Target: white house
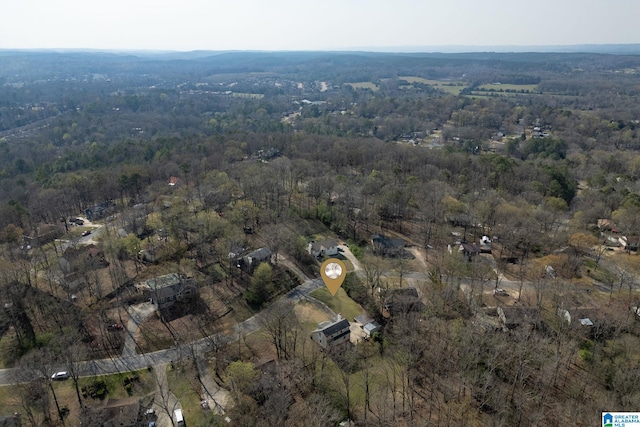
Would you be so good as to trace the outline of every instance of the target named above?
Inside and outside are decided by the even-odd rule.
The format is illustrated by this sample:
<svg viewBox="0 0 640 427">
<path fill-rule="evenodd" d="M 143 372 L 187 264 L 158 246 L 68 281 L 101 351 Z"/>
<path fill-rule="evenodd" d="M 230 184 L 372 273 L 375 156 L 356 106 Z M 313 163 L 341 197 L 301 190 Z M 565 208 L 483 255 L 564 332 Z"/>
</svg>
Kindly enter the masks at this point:
<svg viewBox="0 0 640 427">
<path fill-rule="evenodd" d="M 333 239 L 326 239 L 321 241 L 315 242 L 310 242 L 308 245 L 308 253 L 315 257 L 332 256 L 337 256 L 339 252 L 338 249 L 338 243 Z"/>
<path fill-rule="evenodd" d="M 318 325 L 318 328 L 312 332 L 312 340 L 316 342 L 324 349 L 329 349 L 337 347 L 341 343 L 350 341 L 350 325 L 347 319 L 342 318 L 339 314 L 337 320 L 324 322 Z"/>
</svg>

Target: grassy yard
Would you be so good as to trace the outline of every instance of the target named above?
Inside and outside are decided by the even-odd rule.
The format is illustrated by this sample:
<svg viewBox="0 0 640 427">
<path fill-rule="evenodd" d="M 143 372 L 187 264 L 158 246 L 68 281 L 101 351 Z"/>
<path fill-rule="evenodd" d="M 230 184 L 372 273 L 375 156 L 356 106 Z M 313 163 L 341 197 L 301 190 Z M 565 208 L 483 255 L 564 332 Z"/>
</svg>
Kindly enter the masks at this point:
<svg viewBox="0 0 640 427">
<path fill-rule="evenodd" d="M 350 86 L 354 89 L 369 89 L 375 92 L 379 90 L 379 88 L 375 83 L 371 82 L 359 82 L 357 83 L 347 83 L 345 84 Z"/>
<path fill-rule="evenodd" d="M 462 90 L 466 87 L 462 82 L 453 82 L 437 80 L 427 79 L 419 77 L 411 76 L 400 76 L 398 79 L 406 81 L 411 84 L 415 83 L 419 83 L 429 85 L 436 89 L 441 90 L 451 95 L 458 96 Z"/>
<path fill-rule="evenodd" d="M 132 395 L 144 395 L 151 392 L 155 389 L 155 382 L 152 372 L 147 370 L 141 370 L 132 372 L 79 379 L 79 385 L 81 389 L 86 386 L 89 387 L 99 382 L 104 382 L 108 392 L 106 396 L 111 399 L 121 399 L 129 397 Z M 73 383 L 70 381 L 57 383 L 61 385 L 64 384 L 73 388 Z M 131 382 L 130 395 L 125 384 L 125 383 Z"/>
<path fill-rule="evenodd" d="M 331 295 L 327 288 L 323 287 L 311 293 L 311 296 L 323 302 L 336 313 L 340 313 L 343 317 L 353 322 L 353 318 L 361 314 L 363 310 L 357 303 L 347 296 L 346 292 L 342 289 L 339 289 L 335 296 Z"/>
<path fill-rule="evenodd" d="M 343 255 L 339 254 L 336 258 L 341 260 L 344 264 L 346 268 L 347 272 L 352 272 L 354 271 L 354 267 L 352 263 L 345 257 Z"/>
<path fill-rule="evenodd" d="M 327 259 L 334 258 L 341 260 L 344 264 L 346 268 L 347 272 L 352 272 L 354 271 L 354 267 L 353 265 L 343 254 L 339 253 L 338 255 L 334 256 L 326 256 L 322 258 L 318 259 L 320 264 L 326 261 Z"/>
<path fill-rule="evenodd" d="M 361 414 L 364 409 L 365 401 L 365 371 L 368 371 L 368 386 L 371 394 L 370 398 L 374 399 L 383 390 L 388 387 L 387 381 L 394 382 L 393 378 L 395 375 L 395 381 L 399 383 L 401 367 L 396 364 L 391 358 L 383 358 L 379 356 L 375 356 L 362 361 L 358 370 L 349 375 L 350 403 L 352 412 Z M 322 372 L 320 382 L 326 393 L 334 403 L 339 407 L 345 408 L 346 401 L 345 386 L 345 375 L 342 369 L 332 359 L 328 359 Z M 384 399 L 391 398 L 387 394 Z"/>
<path fill-rule="evenodd" d="M 80 388 L 103 381 L 108 391 L 104 398 L 117 399 L 131 397 L 124 385 L 125 379 L 137 377 L 137 380 L 133 381 L 131 390 L 132 395 L 142 397 L 155 389 L 155 383 L 151 377 L 153 373 L 145 370 L 122 374 L 102 376 L 79 379 Z M 22 404 L 22 398 L 28 391 L 27 386 L 14 385 L 10 386 L 0 387 L 0 414 L 25 413 Z M 77 398 L 72 380 L 53 382 L 57 398 L 62 408 L 69 408 L 71 412 L 66 420 L 68 425 L 75 424 L 79 412 Z M 83 402 L 90 407 L 102 404 L 101 400 L 89 397 Z M 44 415 L 35 409 L 34 414 L 35 419 L 42 419 Z M 50 410 L 54 411 L 52 402 Z M 47 393 L 50 393 L 47 385 L 46 387 Z"/>
<path fill-rule="evenodd" d="M 167 379 L 170 390 L 180 402 L 185 420 L 185 424 L 189 426 L 199 426 L 208 425 L 207 421 L 214 417 L 211 412 L 206 412 L 200 407 L 201 398 L 199 390 L 201 385 L 195 378 L 196 372 L 191 364 L 186 362 L 181 365 L 176 364 L 175 369 L 167 368 Z"/>
<path fill-rule="evenodd" d="M 538 89 L 536 84 L 525 84 L 521 85 L 513 84 L 486 84 L 479 86 L 479 89 L 486 90 L 484 91 L 503 92 L 510 91 L 515 92 L 519 92 L 523 91 L 534 92 Z"/>
<path fill-rule="evenodd" d="M 307 300 L 301 300 L 295 305 L 294 310 L 298 321 L 300 322 L 305 333 L 310 336 L 312 331 L 318 327 L 318 324 L 326 320 L 326 313 Z"/>
<path fill-rule="evenodd" d="M 233 95 L 231 96 L 240 98 L 257 99 L 262 99 L 264 96 L 264 94 L 244 93 L 237 93 L 235 92 L 231 94 Z"/>
<path fill-rule="evenodd" d="M 20 397 L 16 390 L 16 386 L 5 386 L 0 388 L 0 414 L 6 415 L 8 414 L 12 414 L 17 412 L 21 412 Z"/>
</svg>

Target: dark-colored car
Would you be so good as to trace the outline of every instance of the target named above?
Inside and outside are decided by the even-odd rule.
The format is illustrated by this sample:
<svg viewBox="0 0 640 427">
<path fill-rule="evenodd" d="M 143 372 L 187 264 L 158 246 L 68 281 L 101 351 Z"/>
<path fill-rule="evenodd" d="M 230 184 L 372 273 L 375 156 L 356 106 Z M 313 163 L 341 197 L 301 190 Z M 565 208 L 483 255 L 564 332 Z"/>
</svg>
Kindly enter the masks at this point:
<svg viewBox="0 0 640 427">
<path fill-rule="evenodd" d="M 108 331 L 116 331 L 123 330 L 123 325 L 119 323 L 113 323 L 115 324 L 108 325 L 107 328 Z"/>
</svg>

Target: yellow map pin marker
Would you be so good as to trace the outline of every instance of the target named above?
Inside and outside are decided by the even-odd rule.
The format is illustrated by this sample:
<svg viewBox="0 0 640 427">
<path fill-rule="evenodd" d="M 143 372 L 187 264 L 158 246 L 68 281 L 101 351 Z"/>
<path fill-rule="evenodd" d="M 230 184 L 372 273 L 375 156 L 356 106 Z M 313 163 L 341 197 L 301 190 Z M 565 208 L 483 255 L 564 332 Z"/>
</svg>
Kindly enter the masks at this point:
<svg viewBox="0 0 640 427">
<path fill-rule="evenodd" d="M 341 260 L 334 258 L 330 258 L 323 262 L 320 269 L 321 275 L 324 282 L 330 293 L 334 296 L 341 286 L 346 276 L 346 268 L 344 264 Z"/>
</svg>

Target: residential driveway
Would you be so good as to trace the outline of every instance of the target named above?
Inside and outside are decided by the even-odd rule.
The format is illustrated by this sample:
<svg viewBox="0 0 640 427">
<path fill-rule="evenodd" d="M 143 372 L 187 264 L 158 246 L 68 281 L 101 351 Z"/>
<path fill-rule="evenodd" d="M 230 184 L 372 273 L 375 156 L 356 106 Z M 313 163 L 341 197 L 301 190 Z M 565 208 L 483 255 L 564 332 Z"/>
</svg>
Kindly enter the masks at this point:
<svg viewBox="0 0 640 427">
<path fill-rule="evenodd" d="M 297 275 L 300 279 L 306 282 L 307 281 L 311 279 L 300 269 L 287 257 L 284 255 L 280 254 L 278 255 L 279 263 L 285 266 L 291 271 Z"/>
<path fill-rule="evenodd" d="M 154 373 L 156 381 L 156 390 L 154 399 L 153 408 L 157 416 L 156 423 L 157 427 L 173 427 L 172 413 L 176 409 L 182 409 L 180 402 L 176 397 L 169 389 L 166 373 L 169 364 L 155 365 Z"/>
<path fill-rule="evenodd" d="M 350 342 L 354 344 L 358 344 L 360 341 L 364 340 L 366 336 L 363 329 L 356 323 L 354 322 L 350 322 Z"/>
<path fill-rule="evenodd" d="M 342 255 L 346 258 L 353 264 L 354 268 L 354 272 L 358 273 L 358 272 L 362 270 L 362 269 L 357 258 L 353 255 L 348 246 L 344 245 L 339 245 L 338 247 L 341 251 Z"/>
<path fill-rule="evenodd" d="M 150 302 L 140 303 L 142 304 L 132 305 L 126 308 L 130 318 L 127 323 L 126 328 L 126 336 L 122 356 L 124 358 L 134 356 L 136 355 L 136 346 L 135 337 L 140 324 L 157 310 L 157 306 Z"/>
<path fill-rule="evenodd" d="M 207 401 L 210 409 L 219 415 L 223 415 L 226 407 L 230 399 L 228 391 L 220 387 L 215 381 L 211 375 L 207 365 L 207 361 L 204 354 L 201 352 L 196 355 L 196 363 L 200 377 L 200 379 L 203 389 L 203 396 Z"/>
</svg>

